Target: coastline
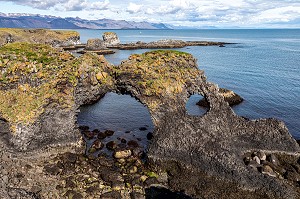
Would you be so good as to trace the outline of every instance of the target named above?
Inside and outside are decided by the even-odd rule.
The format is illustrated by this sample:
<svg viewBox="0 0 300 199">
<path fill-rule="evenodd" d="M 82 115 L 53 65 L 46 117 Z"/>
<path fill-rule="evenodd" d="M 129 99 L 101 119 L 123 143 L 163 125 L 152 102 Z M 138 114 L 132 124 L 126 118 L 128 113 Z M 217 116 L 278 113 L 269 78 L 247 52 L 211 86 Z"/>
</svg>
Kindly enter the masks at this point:
<svg viewBox="0 0 300 199">
<path fill-rule="evenodd" d="M 34 198 L 39 196 L 54 198 L 62 194 L 66 197 L 86 197 L 101 193 L 103 197 L 126 198 L 133 194 L 145 197 L 146 189 L 159 183 L 164 187 L 172 190 L 181 191 L 183 187 L 189 197 L 200 197 L 203 193 L 200 188 L 202 179 L 207 183 L 204 190 L 210 190 L 213 197 L 220 197 L 228 193 L 237 198 L 253 198 L 253 193 L 260 199 L 265 193 L 268 198 L 298 198 L 299 191 L 296 186 L 298 171 L 288 171 L 271 176 L 269 171 L 264 173 L 259 170 L 268 164 L 274 173 L 279 168 L 287 169 L 292 165 L 298 166 L 299 146 L 289 133 L 283 122 L 272 119 L 248 120 L 236 115 L 224 100 L 216 85 L 207 81 L 203 71 L 199 70 L 195 59 L 192 55 L 183 52 L 159 50 L 131 56 L 118 67 L 110 65 L 103 57 L 88 53 L 78 59 L 47 46 L 55 59 L 45 62 L 50 70 L 37 79 L 39 86 L 48 82 L 57 84 L 53 88 L 59 88 L 58 93 L 50 92 L 43 108 L 55 110 L 43 114 L 33 111 L 36 115 L 30 119 L 36 120 L 28 126 L 29 119 L 9 117 L 7 113 L 1 122 L 1 155 L 3 171 L 1 175 L 2 185 L 0 193 L 5 197 L 9 194 L 23 195 Z M 97 101 L 108 91 L 131 94 L 148 107 L 155 125 L 154 138 L 149 147 L 147 156 L 149 160 L 148 165 L 141 164 L 138 156 L 130 149 L 130 154 L 124 158 L 107 159 L 103 157 L 95 158 L 82 155 L 84 148 L 76 121 L 76 114 L 79 106 Z M 201 93 L 209 102 L 210 109 L 203 117 L 187 116 L 185 112 L 185 105 L 190 93 Z M 262 163 L 263 157 L 256 164 L 250 165 L 243 160 L 249 152 L 261 151 L 269 156 L 273 155 L 281 160 L 276 167 L 271 165 L 272 161 Z M 19 71 L 24 72 L 22 67 L 16 68 L 17 72 L 7 76 L 8 81 L 2 89 L 3 93 L 17 88 L 13 86 L 20 80 L 14 77 Z M 9 128 L 14 123 L 24 123 L 14 135 Z M 20 87 L 20 93 L 30 92 L 32 82 L 28 82 L 29 87 Z M 26 71 L 29 75 L 33 75 L 44 68 Z M 34 47 L 41 51 L 45 46 L 30 44 L 30 48 Z M 27 179 L 36 180 L 34 184 L 47 181 L 33 187 Z M 15 65 L 5 61 L 3 66 L 9 68 Z M 138 179 L 126 178 L 138 172 Z M 187 173 L 196 173 L 200 175 L 189 176 L 189 181 L 186 177 Z M 27 167 L 27 173 L 19 172 L 22 167 Z M 52 70 L 63 76 L 51 76 Z M 6 54 L 19 52 L 11 45 L 12 51 Z M 28 53 L 26 59 L 32 59 L 32 54 Z M 66 178 L 71 174 L 76 174 L 72 179 Z M 57 81 L 53 81 L 47 77 L 56 77 Z M 15 170 L 7 171 L 14 164 Z M 55 67 L 57 62 L 61 64 L 61 68 Z M 9 146 L 8 142 L 15 143 L 13 147 Z M 52 182 L 50 187 L 46 187 L 47 182 Z M 62 74 L 70 70 L 67 77 Z M 249 155 L 256 161 L 256 155 Z M 56 94 L 60 96 L 61 101 L 56 98 Z M 61 139 L 57 139 L 58 131 Z M 225 179 L 222 183 L 217 179 Z M 16 55 L 18 59 L 24 57 Z M 79 179 L 85 175 L 84 180 Z M 86 173 L 90 167 L 90 173 Z M 35 176 L 36 171 L 39 175 Z"/>
</svg>

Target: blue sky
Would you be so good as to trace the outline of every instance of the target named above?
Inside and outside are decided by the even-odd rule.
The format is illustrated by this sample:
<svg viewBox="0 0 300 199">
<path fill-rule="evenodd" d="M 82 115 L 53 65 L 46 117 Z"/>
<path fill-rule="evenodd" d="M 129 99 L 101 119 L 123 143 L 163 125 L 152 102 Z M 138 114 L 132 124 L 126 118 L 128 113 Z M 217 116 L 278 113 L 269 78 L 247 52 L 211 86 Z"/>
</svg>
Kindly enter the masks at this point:
<svg viewBox="0 0 300 199">
<path fill-rule="evenodd" d="M 85 0 L 81 1 L 77 0 L 16 0 L 12 1 L 4 0 L 0 0 L 0 12 L 5 13 L 27 13 L 58 16 L 63 17 L 79 17 L 85 19 L 100 19 L 105 18 L 119 20 L 146 21 L 153 22 L 160 22 L 180 26 L 188 26 L 197 28 L 213 26 L 221 28 L 225 28 L 238 27 L 245 28 L 249 27 L 254 28 L 300 28 L 300 0 L 155 0 L 132 0 L 128 1 L 122 0 Z"/>
</svg>

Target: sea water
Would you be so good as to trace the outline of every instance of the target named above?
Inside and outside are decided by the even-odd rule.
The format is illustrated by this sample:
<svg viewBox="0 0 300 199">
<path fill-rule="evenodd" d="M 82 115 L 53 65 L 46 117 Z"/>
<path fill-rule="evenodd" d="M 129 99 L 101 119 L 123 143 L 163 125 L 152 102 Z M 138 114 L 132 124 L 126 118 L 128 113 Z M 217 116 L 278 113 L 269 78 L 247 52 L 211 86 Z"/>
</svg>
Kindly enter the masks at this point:
<svg viewBox="0 0 300 199">
<path fill-rule="evenodd" d="M 182 48 L 178 50 L 190 53 L 198 60 L 198 65 L 199 69 L 204 70 L 208 80 L 217 84 L 221 87 L 232 90 L 242 96 L 245 100 L 242 104 L 232 107 L 236 114 L 252 119 L 267 118 L 276 118 L 284 121 L 290 132 L 295 138 L 300 139 L 300 29 L 238 29 L 232 30 L 207 29 L 203 30 L 110 30 L 117 33 L 122 43 L 142 41 L 146 42 L 164 39 L 180 39 L 186 41 L 217 41 L 233 43 L 223 48 L 216 46 L 195 46 Z M 116 53 L 111 55 L 106 55 L 106 58 L 112 63 L 117 65 L 123 60 L 127 59 L 130 54 L 147 52 L 148 50 L 140 50 L 116 51 Z M 81 41 L 85 42 L 90 38 L 101 38 L 102 33 L 108 30 L 78 30 L 81 35 Z M 197 113 L 199 108 L 195 103 L 199 97 L 189 101 L 192 102 L 186 105 L 190 112 Z M 120 103 L 115 97 L 108 100 L 112 103 Z M 139 106 L 142 109 L 146 107 Z"/>
</svg>

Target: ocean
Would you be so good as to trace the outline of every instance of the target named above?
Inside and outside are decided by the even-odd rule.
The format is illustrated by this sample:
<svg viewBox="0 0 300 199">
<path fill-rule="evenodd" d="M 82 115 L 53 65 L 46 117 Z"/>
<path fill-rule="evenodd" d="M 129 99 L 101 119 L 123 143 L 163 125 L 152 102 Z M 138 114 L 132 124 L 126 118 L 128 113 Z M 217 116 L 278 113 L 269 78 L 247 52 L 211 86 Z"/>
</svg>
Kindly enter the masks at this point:
<svg viewBox="0 0 300 199">
<path fill-rule="evenodd" d="M 178 39 L 188 41 L 217 41 L 235 43 L 228 45 L 224 48 L 216 46 L 195 46 L 182 48 L 178 50 L 190 53 L 198 60 L 198 65 L 199 69 L 204 70 L 207 77 L 208 81 L 218 84 L 221 87 L 232 90 L 244 98 L 244 103 L 233 107 L 234 112 L 238 115 L 252 119 L 267 118 L 276 118 L 284 121 L 293 137 L 300 140 L 300 29 L 206 29 L 204 30 L 109 30 L 117 33 L 122 43 L 142 41 L 146 42 L 164 39 Z M 79 124 L 85 124 L 90 125 L 94 128 L 116 128 L 127 129 L 133 126 L 137 129 L 140 126 L 149 126 L 149 129 L 153 129 L 149 114 L 146 108 L 131 98 L 127 97 L 120 99 L 120 96 L 110 93 L 96 104 L 91 106 L 82 108 L 78 118 Z M 117 65 L 123 60 L 127 59 L 130 54 L 147 52 L 150 49 L 143 50 L 118 51 L 114 54 L 105 56 L 110 62 Z M 108 30 L 77 30 L 81 35 L 81 41 L 85 42 L 90 38 L 101 38 L 102 33 Z M 204 110 L 194 104 L 202 97 L 197 95 L 191 97 L 187 105 L 188 112 L 194 115 L 203 114 Z M 127 113 L 126 110 L 119 111 L 122 106 L 130 107 L 130 111 L 139 114 Z M 119 118 L 111 120 L 112 114 L 123 116 Z M 104 115 L 102 110 L 109 110 Z M 128 121 L 124 119 L 124 115 L 129 115 L 126 117 Z M 99 116 L 92 115 L 98 112 Z M 102 120 L 105 119 L 106 125 Z M 113 121 L 113 126 L 110 121 Z"/>
</svg>

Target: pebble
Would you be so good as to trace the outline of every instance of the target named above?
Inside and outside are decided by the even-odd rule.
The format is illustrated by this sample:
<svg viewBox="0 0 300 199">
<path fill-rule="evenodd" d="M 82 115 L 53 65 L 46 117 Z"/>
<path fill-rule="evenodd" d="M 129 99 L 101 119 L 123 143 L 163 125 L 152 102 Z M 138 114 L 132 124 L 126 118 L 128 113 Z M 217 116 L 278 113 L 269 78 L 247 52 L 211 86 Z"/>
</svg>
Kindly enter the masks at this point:
<svg viewBox="0 0 300 199">
<path fill-rule="evenodd" d="M 114 131 L 110 130 L 106 130 L 104 133 L 108 136 L 112 136 L 114 133 Z"/>
<path fill-rule="evenodd" d="M 132 166 L 129 170 L 129 173 L 132 174 L 137 173 L 138 169 L 136 166 Z"/>
<path fill-rule="evenodd" d="M 128 141 L 126 139 L 122 138 L 121 139 L 121 143 L 126 143 Z"/>
<path fill-rule="evenodd" d="M 115 141 L 111 141 L 107 143 L 106 146 L 107 149 L 112 150 L 117 148 L 117 145 Z"/>
<path fill-rule="evenodd" d="M 97 140 L 95 140 L 92 146 L 94 148 L 98 150 L 102 149 L 104 146 L 104 145 L 101 141 Z"/>
<path fill-rule="evenodd" d="M 128 150 L 123 150 L 117 151 L 114 153 L 114 157 L 118 159 L 124 159 L 130 157 L 132 154 L 131 150 L 127 149 Z"/>
<path fill-rule="evenodd" d="M 97 136 L 97 138 L 101 140 L 106 138 L 106 134 L 102 132 L 99 132 Z"/>
</svg>

